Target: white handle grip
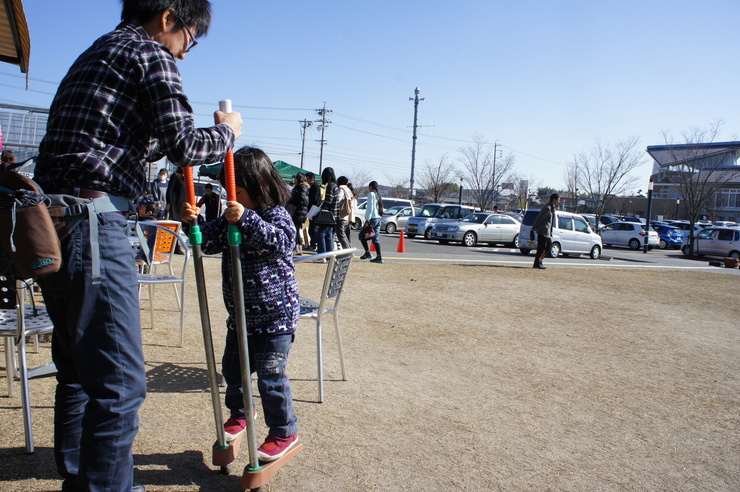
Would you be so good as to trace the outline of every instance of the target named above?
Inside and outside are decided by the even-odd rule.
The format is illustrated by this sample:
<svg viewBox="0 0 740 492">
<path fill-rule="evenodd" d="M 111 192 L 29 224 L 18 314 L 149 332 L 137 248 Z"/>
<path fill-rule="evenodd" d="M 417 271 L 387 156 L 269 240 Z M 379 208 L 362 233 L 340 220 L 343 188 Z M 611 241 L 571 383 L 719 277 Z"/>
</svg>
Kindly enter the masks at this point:
<svg viewBox="0 0 740 492">
<path fill-rule="evenodd" d="M 231 113 L 232 111 L 232 101 L 229 99 L 226 99 L 219 101 L 219 110 L 225 113 Z"/>
</svg>

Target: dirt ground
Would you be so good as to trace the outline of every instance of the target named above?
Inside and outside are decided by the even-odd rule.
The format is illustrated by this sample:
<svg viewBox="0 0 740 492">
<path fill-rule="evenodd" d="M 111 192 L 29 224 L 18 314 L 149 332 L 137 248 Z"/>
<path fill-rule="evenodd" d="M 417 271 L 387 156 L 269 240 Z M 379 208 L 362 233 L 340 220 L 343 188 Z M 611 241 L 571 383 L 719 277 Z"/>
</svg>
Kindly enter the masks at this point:
<svg viewBox="0 0 740 492">
<path fill-rule="evenodd" d="M 270 481 L 265 491 L 563 490 L 740 491 L 740 310 L 737 275 L 686 271 L 553 268 L 541 272 L 527 268 L 391 263 L 380 265 L 354 262 L 339 312 L 349 379 L 342 382 L 331 323 L 324 331 L 325 403 L 317 403 L 315 331 L 311 322 L 301 321 L 289 365 L 304 450 Z M 151 491 L 239 491 L 239 474 L 247 462 L 246 448 L 238 458 L 234 475 L 222 476 L 210 464 L 214 432 L 193 278 L 189 283 L 185 348 L 178 348 L 177 313 L 171 288 L 158 286 L 156 328 L 150 329 L 148 311 L 142 310 L 149 393 L 140 413 L 141 427 L 135 445 L 136 479 Z M 36 454 L 25 455 L 19 395 L 8 399 L 6 379 L 0 376 L 0 491 L 52 491 L 60 487 L 52 455 L 53 379 L 31 381 Z M 223 346 L 224 309 L 220 296 L 219 259 L 207 257 L 208 287 L 218 360 Z M 318 296 L 325 265 L 301 263 L 297 273 L 303 296 Z M 49 360 L 48 344 L 44 344 L 31 363 Z M 257 422 L 260 439 L 267 433 L 261 415 Z"/>
</svg>

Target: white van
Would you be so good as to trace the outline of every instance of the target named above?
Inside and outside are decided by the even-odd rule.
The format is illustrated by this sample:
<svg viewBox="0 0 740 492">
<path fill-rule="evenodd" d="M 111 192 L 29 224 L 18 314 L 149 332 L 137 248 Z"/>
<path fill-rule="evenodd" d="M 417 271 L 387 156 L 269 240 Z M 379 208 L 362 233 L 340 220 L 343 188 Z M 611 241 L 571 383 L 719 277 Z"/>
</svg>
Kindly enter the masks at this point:
<svg viewBox="0 0 740 492">
<path fill-rule="evenodd" d="M 556 221 L 553 225 L 552 246 L 547 255 L 551 258 L 555 258 L 561 253 L 566 254 L 589 254 L 591 258 L 596 259 L 601 255 L 602 247 L 601 237 L 592 230 L 587 220 L 580 215 L 563 211 L 556 211 Z M 530 209 L 525 212 L 523 218 L 518 240 L 518 246 L 521 253 L 526 255 L 537 248 L 537 238 L 530 239 L 530 233 L 531 227 L 539 213 L 540 209 Z"/>
</svg>

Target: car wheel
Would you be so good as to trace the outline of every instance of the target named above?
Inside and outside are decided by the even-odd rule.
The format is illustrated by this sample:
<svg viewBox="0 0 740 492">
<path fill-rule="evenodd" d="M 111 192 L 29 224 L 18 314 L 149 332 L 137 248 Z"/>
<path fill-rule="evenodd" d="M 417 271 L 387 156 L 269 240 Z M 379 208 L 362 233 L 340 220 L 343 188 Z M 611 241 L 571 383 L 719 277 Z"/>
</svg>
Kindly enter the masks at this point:
<svg viewBox="0 0 740 492">
<path fill-rule="evenodd" d="M 362 221 L 360 218 L 356 218 L 353 224 L 352 228 L 355 230 L 360 230 L 362 227 Z"/>
<path fill-rule="evenodd" d="M 438 240 L 439 243 L 443 245 L 445 245 L 449 243 L 449 240 Z"/>
<path fill-rule="evenodd" d="M 632 250 L 639 250 L 640 248 L 640 241 L 634 238 L 633 238 L 629 240 L 628 245 Z"/>
<path fill-rule="evenodd" d="M 424 234 L 424 238 L 428 240 L 432 239 L 431 238 L 432 229 L 431 227 L 427 229 L 426 230 Z"/>
<path fill-rule="evenodd" d="M 736 251 L 732 251 L 729 253 L 729 257 L 738 260 L 740 259 L 740 252 Z"/>
<path fill-rule="evenodd" d="M 660 239 L 659 246 L 660 249 L 666 249 L 668 248 L 668 244 L 667 243 L 664 239 Z"/>
<path fill-rule="evenodd" d="M 593 259 L 597 259 L 600 257 L 601 249 L 599 248 L 600 247 L 596 245 L 594 246 L 593 246 L 590 252 L 590 257 Z"/>
<path fill-rule="evenodd" d="M 560 253 L 561 249 L 560 245 L 556 242 L 553 242 L 551 246 L 550 250 L 548 253 L 548 257 L 551 258 L 557 258 Z"/>
<path fill-rule="evenodd" d="M 391 234 L 395 233 L 396 231 L 396 227 L 395 223 L 389 222 L 386 226 L 386 233 Z"/>
<path fill-rule="evenodd" d="M 518 242 L 518 240 L 519 234 L 516 234 L 513 239 L 511 243 L 512 247 L 515 248 Z"/>
<path fill-rule="evenodd" d="M 407 236 L 410 240 L 411 239 L 415 238 L 416 234 L 414 234 L 408 233 L 410 234 L 406 234 L 406 238 Z"/>
<path fill-rule="evenodd" d="M 690 252 L 689 246 L 688 245 L 684 245 L 682 248 L 682 252 L 684 255 L 685 256 L 689 256 Z"/>
<path fill-rule="evenodd" d="M 476 245 L 477 241 L 477 237 L 475 233 L 471 231 L 467 231 L 464 235 L 462 239 L 462 243 L 467 247 L 472 247 Z"/>
<path fill-rule="evenodd" d="M 520 248 L 520 253 L 524 255 L 528 255 L 531 251 L 530 249 L 526 249 Z"/>
</svg>

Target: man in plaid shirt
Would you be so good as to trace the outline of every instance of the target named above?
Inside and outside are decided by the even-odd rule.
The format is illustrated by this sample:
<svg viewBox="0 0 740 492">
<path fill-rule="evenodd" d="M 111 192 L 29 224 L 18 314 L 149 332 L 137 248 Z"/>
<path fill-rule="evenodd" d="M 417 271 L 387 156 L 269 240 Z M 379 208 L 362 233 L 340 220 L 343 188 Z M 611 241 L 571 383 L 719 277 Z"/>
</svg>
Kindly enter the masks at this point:
<svg viewBox="0 0 740 492">
<path fill-rule="evenodd" d="M 209 0 L 123 0 L 122 23 L 113 31 L 101 37 L 76 60 L 61 83 L 50 110 L 47 133 L 41 144 L 34 178 L 49 195 L 71 195 L 80 203 L 97 202 L 118 203 L 136 199 L 147 189 L 146 163 L 166 156 L 178 166 L 191 166 L 220 161 L 241 132 L 241 115 L 215 112 L 213 128 L 195 128 L 192 110 L 183 92 L 176 61 L 183 59 L 210 27 L 211 7 Z M 146 381 L 140 329 L 136 271 L 126 231 L 126 217 L 116 210 L 73 218 L 71 236 L 62 243 L 63 265 L 59 272 L 40 280 L 44 298 L 55 326 L 52 353 L 58 370 L 55 409 L 55 456 L 59 472 L 64 479 L 62 490 L 143 491 L 143 486 L 133 484 L 132 444 L 138 429 L 138 410 L 145 397 Z"/>
</svg>

